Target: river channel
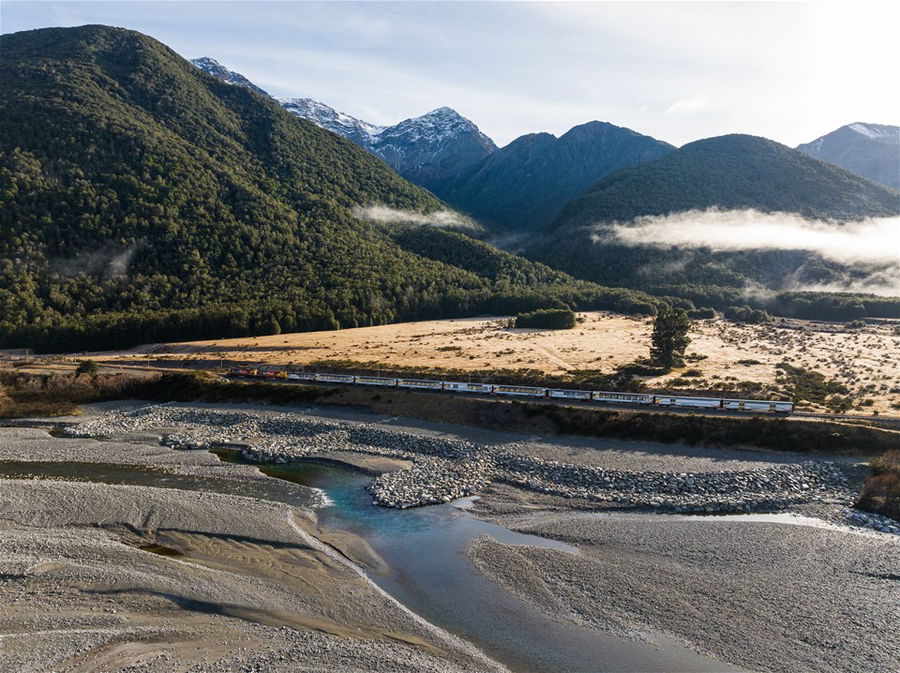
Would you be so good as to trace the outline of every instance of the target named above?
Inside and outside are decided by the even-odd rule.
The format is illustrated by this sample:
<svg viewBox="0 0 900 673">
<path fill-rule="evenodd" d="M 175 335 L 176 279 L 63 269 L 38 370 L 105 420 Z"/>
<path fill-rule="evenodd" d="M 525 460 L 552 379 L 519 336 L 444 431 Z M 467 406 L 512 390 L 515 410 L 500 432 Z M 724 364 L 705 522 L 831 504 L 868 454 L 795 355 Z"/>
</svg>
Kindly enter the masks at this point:
<svg viewBox="0 0 900 673">
<path fill-rule="evenodd" d="M 647 636 L 642 640 L 623 638 L 556 622 L 484 578 L 464 553 L 471 542 L 484 535 L 506 544 L 539 546 L 577 555 L 578 549 L 551 539 L 517 533 L 477 518 L 454 504 L 399 510 L 374 506 L 365 487 L 370 478 L 358 471 L 308 462 L 261 468 L 272 480 L 234 480 L 173 475 L 153 468 L 96 463 L 46 462 L 0 462 L 0 477 L 74 479 L 227 493 L 263 498 L 316 509 L 320 527 L 351 532 L 366 541 L 391 568 L 385 574 L 370 573 L 370 579 L 405 606 L 427 620 L 467 640 L 517 673 L 586 673 L 656 671 L 668 673 L 738 671 L 743 670 L 695 653 L 662 636 Z M 219 453 L 220 458 L 235 462 L 235 454 Z"/>
</svg>

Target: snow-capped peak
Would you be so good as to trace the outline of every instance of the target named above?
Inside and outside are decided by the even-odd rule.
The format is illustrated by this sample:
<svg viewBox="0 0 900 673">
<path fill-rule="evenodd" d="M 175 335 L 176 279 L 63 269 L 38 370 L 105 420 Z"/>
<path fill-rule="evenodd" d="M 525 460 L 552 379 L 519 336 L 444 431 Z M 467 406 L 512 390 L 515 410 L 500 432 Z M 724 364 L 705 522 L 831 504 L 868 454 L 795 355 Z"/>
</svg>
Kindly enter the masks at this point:
<svg viewBox="0 0 900 673">
<path fill-rule="evenodd" d="M 889 139 L 896 140 L 898 135 L 898 127 L 878 124 L 870 124 L 858 122 L 848 125 L 848 128 L 858 133 L 873 139 Z"/>
<path fill-rule="evenodd" d="M 232 85 L 245 87 L 268 97 L 268 93 L 256 85 L 239 73 L 230 70 L 212 58 L 208 57 L 199 57 L 190 61 L 194 66 L 223 81 Z"/>
<path fill-rule="evenodd" d="M 474 135 L 487 146 L 493 147 L 493 142 L 479 131 L 476 125 L 451 108 L 447 107 L 441 107 L 418 117 L 407 119 L 395 125 L 384 130 L 381 135 L 381 142 L 388 138 L 403 138 L 404 142 L 415 142 L 424 141 L 430 144 L 440 144 L 452 138 L 462 135 Z"/>
<path fill-rule="evenodd" d="M 288 111 L 297 116 L 308 120 L 321 127 L 348 138 L 367 148 L 371 139 L 383 131 L 384 127 L 374 125 L 337 110 L 325 104 L 310 98 L 286 98 L 277 100 Z"/>
<path fill-rule="evenodd" d="M 275 99 L 285 110 L 318 126 L 348 139 L 385 161 L 401 175 L 418 184 L 428 186 L 436 180 L 459 173 L 463 169 L 495 151 L 497 146 L 471 122 L 450 107 L 440 107 L 419 117 L 411 118 L 389 127 L 380 126 L 361 120 L 314 99 L 300 97 Z M 191 60 L 196 67 L 221 80 L 234 85 L 246 87 L 268 96 L 268 94 L 238 73 L 231 71 L 212 58 L 204 57 Z"/>
</svg>

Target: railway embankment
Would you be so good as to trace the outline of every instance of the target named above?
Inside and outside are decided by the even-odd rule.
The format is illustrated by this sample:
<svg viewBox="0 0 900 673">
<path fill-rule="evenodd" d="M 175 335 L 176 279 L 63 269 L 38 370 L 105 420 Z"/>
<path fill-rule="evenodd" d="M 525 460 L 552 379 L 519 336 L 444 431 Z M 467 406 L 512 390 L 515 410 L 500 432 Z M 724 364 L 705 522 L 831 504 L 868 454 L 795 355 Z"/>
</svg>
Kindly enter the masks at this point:
<svg viewBox="0 0 900 673">
<path fill-rule="evenodd" d="M 535 492 L 595 503 L 678 512 L 728 512 L 779 511 L 805 504 L 850 505 L 855 499 L 842 463 L 820 459 L 740 468 L 677 471 L 620 469 L 545 459 L 522 443 L 484 444 L 453 437 L 409 433 L 374 423 L 351 422 L 248 409 L 227 409 L 169 404 L 114 411 L 66 430 L 68 435 L 100 437 L 172 428 L 163 438 L 164 444 L 181 449 L 208 448 L 227 442 L 244 444 L 243 455 L 247 461 L 263 464 L 278 464 L 312 458 L 318 455 L 363 454 L 410 461 L 408 468 L 378 475 L 369 487 L 375 502 L 381 506 L 403 508 L 439 503 L 475 494 L 493 483 L 508 484 Z"/>
</svg>

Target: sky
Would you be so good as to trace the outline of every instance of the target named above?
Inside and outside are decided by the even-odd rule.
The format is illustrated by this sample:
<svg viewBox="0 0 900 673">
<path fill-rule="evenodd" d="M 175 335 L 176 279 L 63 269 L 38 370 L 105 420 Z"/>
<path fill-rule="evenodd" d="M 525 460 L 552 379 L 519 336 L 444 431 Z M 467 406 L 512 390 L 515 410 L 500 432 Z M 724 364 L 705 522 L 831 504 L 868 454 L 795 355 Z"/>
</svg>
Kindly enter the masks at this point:
<svg viewBox="0 0 900 673">
<path fill-rule="evenodd" d="M 310 97 L 372 123 L 387 126 L 445 105 L 473 121 L 501 147 L 522 134 L 544 131 L 559 135 L 578 124 L 593 120 L 607 121 L 679 145 L 698 139 L 736 132 L 765 136 L 794 147 L 854 121 L 900 125 L 900 88 L 896 84 L 900 3 L 753 2 L 350 2 L 82 1 L 3 0 L 0 4 L 0 31 L 6 33 L 42 27 L 99 23 L 135 29 L 161 40 L 186 58 L 210 56 L 278 97 Z"/>
</svg>

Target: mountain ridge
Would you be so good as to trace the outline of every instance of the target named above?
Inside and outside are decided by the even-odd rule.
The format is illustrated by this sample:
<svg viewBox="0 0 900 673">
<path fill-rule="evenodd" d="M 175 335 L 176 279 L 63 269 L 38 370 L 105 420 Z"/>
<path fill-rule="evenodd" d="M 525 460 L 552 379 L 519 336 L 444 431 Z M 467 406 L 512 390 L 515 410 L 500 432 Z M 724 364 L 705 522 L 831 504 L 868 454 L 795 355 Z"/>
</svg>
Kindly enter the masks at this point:
<svg viewBox="0 0 900 673">
<path fill-rule="evenodd" d="M 533 231 L 546 226 L 560 213 L 567 203 L 605 175 L 618 169 L 652 160 L 675 149 L 669 144 L 608 122 L 592 121 L 574 127 L 558 138 L 548 133 L 527 134 L 513 141 L 463 172 L 436 185 L 433 191 L 448 203 L 474 217 L 509 231 Z"/>
<path fill-rule="evenodd" d="M 418 117 L 409 118 L 391 126 L 379 126 L 357 118 L 310 97 L 275 99 L 289 112 L 349 139 L 383 160 L 403 177 L 418 185 L 430 188 L 439 181 L 454 175 L 497 149 L 493 141 L 480 131 L 474 123 L 447 106 L 438 108 Z M 241 74 L 229 70 L 208 56 L 190 61 L 198 67 L 226 82 L 266 93 Z"/>
<path fill-rule="evenodd" d="M 755 210 L 761 213 L 795 213 L 811 219 L 835 222 L 900 215 L 900 192 L 769 140 L 747 135 L 735 134 L 693 142 L 648 163 L 616 171 L 603 178 L 570 203 L 541 238 L 531 244 L 525 255 L 583 279 L 676 294 L 691 286 L 743 288 L 757 286 L 764 291 L 793 289 L 793 285 L 837 285 L 864 276 L 866 270 L 824 259 L 802 250 L 770 249 L 723 251 L 704 250 L 700 240 L 692 248 L 659 248 L 652 244 L 627 244 L 611 233 L 614 226 L 634 226 L 636 219 L 710 210 Z"/>
<path fill-rule="evenodd" d="M 851 171 L 869 179 L 894 188 L 900 188 L 900 126 L 855 122 L 841 127 L 808 143 L 801 144 L 795 149 L 810 156 Z"/>
</svg>

